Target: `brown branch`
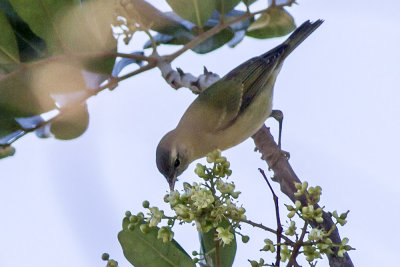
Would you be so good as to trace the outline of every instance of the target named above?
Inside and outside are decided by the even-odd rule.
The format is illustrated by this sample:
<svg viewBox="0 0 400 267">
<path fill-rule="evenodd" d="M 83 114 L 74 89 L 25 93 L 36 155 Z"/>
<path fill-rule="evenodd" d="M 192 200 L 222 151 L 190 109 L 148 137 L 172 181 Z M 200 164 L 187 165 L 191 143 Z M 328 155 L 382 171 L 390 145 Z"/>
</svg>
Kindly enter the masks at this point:
<svg viewBox="0 0 400 267">
<path fill-rule="evenodd" d="M 87 95 L 81 99 L 82 100 L 64 108 L 60 109 L 58 114 L 50 119 L 47 120 L 40 123 L 34 127 L 30 128 L 20 128 L 21 134 L 12 139 L 6 144 L 0 145 L 0 148 L 4 148 L 11 145 L 19 139 L 27 134 L 35 131 L 43 127 L 52 122 L 56 121 L 57 119 L 73 110 L 76 106 L 80 105 L 86 101 L 86 100 L 104 90 L 109 88 L 113 88 L 118 85 L 119 82 L 146 71 L 156 67 L 156 62 L 149 62 L 148 64 L 138 69 L 118 78 L 113 78 L 105 85 L 101 86 L 94 90 L 86 90 Z"/>
<path fill-rule="evenodd" d="M 299 183 L 301 182 L 293 170 L 284 154 L 281 151 L 275 142 L 268 128 L 264 124 L 252 137 L 258 150 L 262 155 L 262 159 L 266 161 L 268 165 L 274 172 L 273 181 L 278 182 L 280 185 L 281 191 L 289 197 L 293 203 L 297 200 L 301 201 L 303 205 L 306 205 L 306 200 L 304 196 L 298 198 L 293 195 L 297 190 L 295 187 L 295 183 Z M 347 252 L 342 258 L 337 255 L 337 249 L 333 248 L 334 254 L 327 254 L 329 262 L 331 267 L 349 267 L 354 266 Z M 309 223 L 313 227 L 318 227 L 323 229 L 328 232 L 334 224 L 330 213 L 323 211 L 323 223 L 319 224 L 314 221 Z M 341 239 L 337 227 L 329 237 L 333 242 L 335 244 L 341 244 Z"/>
<path fill-rule="evenodd" d="M 247 220 L 242 220 L 240 221 L 248 224 L 254 227 L 256 227 L 272 233 L 278 235 L 278 233 L 277 231 L 273 229 L 263 225 L 263 224 L 256 223 L 250 220 L 249 220 L 245 219 Z M 281 235 L 281 238 L 285 240 L 290 246 L 294 246 L 296 244 L 291 239 L 284 235 Z"/>
<path fill-rule="evenodd" d="M 303 242 L 305 235 L 307 231 L 308 223 L 309 222 L 305 221 L 302 230 L 299 240 L 298 239 L 293 249 L 292 254 L 287 265 L 287 267 L 290 267 L 297 264 L 296 259 L 299 253 L 299 251 Z"/>
<path fill-rule="evenodd" d="M 276 261 L 275 265 L 279 267 L 280 266 L 281 256 L 281 244 L 282 232 L 283 230 L 280 218 L 278 198 L 273 189 L 271 185 L 266 176 L 265 172 L 260 168 L 259 169 L 260 173 L 261 173 L 268 185 L 272 193 L 275 206 L 276 217 L 277 223 L 277 235 L 276 233 L 277 239 L 277 252 Z"/>
</svg>

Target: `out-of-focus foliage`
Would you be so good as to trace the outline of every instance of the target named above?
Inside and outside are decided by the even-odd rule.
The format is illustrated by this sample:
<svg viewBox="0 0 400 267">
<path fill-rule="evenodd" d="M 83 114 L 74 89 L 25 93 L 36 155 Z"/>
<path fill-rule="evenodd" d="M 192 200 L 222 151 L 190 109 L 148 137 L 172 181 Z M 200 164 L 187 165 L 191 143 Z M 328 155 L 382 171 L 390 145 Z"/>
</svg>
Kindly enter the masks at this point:
<svg viewBox="0 0 400 267">
<path fill-rule="evenodd" d="M 49 123 L 47 134 L 39 134 L 40 137 L 48 137 L 51 132 L 58 139 L 73 139 L 84 133 L 88 125 L 89 115 L 84 102 L 103 81 L 117 77 L 126 66 L 134 63 L 141 66 L 142 62 L 133 58 L 122 58 L 115 64 L 117 41 L 122 34 L 126 43 L 132 40 L 136 31 L 146 31 L 151 34 L 156 45 L 184 45 L 198 38 L 205 32 L 220 27 L 213 35 L 203 39 L 191 49 L 196 53 L 203 54 L 213 51 L 225 45 L 235 47 L 247 36 L 258 38 L 268 38 L 285 35 L 295 28 L 294 20 L 284 9 L 272 6 L 262 13 L 251 14 L 243 7 L 252 5 L 256 0 L 166 0 L 173 11 L 162 12 L 144 0 L 48 0 L 36 1 L 14 0 L 0 0 L 0 146 L 6 147 L 28 131 L 42 131 L 42 127 Z M 54 110 L 59 110 L 58 117 L 48 121 L 34 119 L 45 113 Z M 147 50 L 135 51 L 132 55 L 146 56 Z M 150 40 L 144 44 L 144 49 L 154 47 Z M 69 101 L 72 96 L 76 97 L 75 101 Z M 123 28 L 119 34 L 117 30 Z"/>
</svg>

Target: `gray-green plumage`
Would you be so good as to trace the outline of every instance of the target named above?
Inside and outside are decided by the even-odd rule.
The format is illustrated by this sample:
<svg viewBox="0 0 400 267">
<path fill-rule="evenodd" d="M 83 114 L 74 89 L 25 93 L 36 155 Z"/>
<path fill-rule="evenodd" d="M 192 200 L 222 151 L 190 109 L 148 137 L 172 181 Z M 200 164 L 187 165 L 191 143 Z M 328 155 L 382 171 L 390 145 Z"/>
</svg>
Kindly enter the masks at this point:
<svg viewBox="0 0 400 267">
<path fill-rule="evenodd" d="M 285 42 L 266 53 L 260 56 L 251 59 L 238 66 L 221 79 L 199 95 L 185 112 L 176 128 L 163 137 L 157 148 L 156 158 L 159 171 L 165 176 L 172 190 L 176 179 L 187 167 L 191 162 L 218 148 L 222 150 L 235 146 L 254 134 L 271 114 L 272 108 L 273 89 L 276 78 L 286 57 L 317 28 L 323 23 L 321 19 L 313 23 L 307 21 L 297 28 Z"/>
</svg>

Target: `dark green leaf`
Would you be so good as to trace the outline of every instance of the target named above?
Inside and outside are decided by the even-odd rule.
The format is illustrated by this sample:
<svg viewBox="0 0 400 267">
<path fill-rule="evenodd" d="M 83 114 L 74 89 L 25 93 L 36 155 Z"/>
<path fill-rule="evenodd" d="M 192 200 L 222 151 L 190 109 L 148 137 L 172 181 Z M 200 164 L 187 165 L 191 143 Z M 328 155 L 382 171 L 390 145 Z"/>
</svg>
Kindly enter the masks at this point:
<svg viewBox="0 0 400 267">
<path fill-rule="evenodd" d="M 232 232 L 235 237 L 231 244 L 223 246 L 218 242 L 220 241 L 215 242 L 216 231 L 215 227 L 206 233 L 201 233 L 201 241 L 202 249 L 205 254 L 206 261 L 209 266 L 216 266 L 217 259 L 216 258 L 216 250 L 217 252 L 216 246 L 219 246 L 219 251 L 221 267 L 231 267 L 233 263 L 235 257 L 237 246 L 236 241 L 236 237 L 233 231 Z M 229 220 L 224 219 L 219 225 L 225 228 L 230 226 Z"/>
<path fill-rule="evenodd" d="M 113 51 L 116 49 L 116 41 L 112 33 L 111 23 L 113 22 L 114 14 L 114 6 L 112 1 L 103 0 L 87 1 L 82 4 L 77 4 L 77 0 L 45 0 L 37 1 L 9 0 L 18 14 L 24 21 L 28 23 L 34 33 L 45 40 L 47 45 L 48 50 L 50 55 L 62 54 L 66 52 L 87 53 L 97 53 Z M 106 56 L 108 57 L 98 57 L 83 60 L 82 67 L 90 71 L 105 74 L 110 74 L 116 57 Z"/>
<path fill-rule="evenodd" d="M 277 37 L 285 36 L 296 28 L 293 17 L 287 12 L 282 8 L 275 7 L 277 8 L 270 8 L 267 12 L 263 14 L 254 22 L 250 25 L 246 34 L 247 35 L 252 37 L 261 39 Z"/>
<path fill-rule="evenodd" d="M 38 58 L 43 57 L 45 53 L 46 47 L 44 40 L 35 35 L 31 30 L 28 24 L 23 21 L 14 10 L 8 0 L 0 0 L 0 8 L 5 14 L 14 32 L 18 45 L 19 54 L 21 62 L 28 62 L 34 59 Z"/>
<path fill-rule="evenodd" d="M 135 20 L 140 22 L 141 25 L 147 28 L 149 28 L 160 33 L 183 38 L 190 32 L 180 22 L 181 18 L 175 14 L 172 14 L 172 12 L 162 12 L 147 2 L 140 0 L 131 0 L 132 8 L 126 10 L 129 16 Z"/>
<path fill-rule="evenodd" d="M 89 116 L 86 104 L 76 107 L 72 110 L 68 110 L 67 112 L 60 116 L 53 122 L 52 122 L 50 130 L 52 134 L 54 134 L 55 138 L 63 140 L 68 140 L 76 138 L 83 134 L 86 130 L 88 126 L 89 120 Z"/>
<path fill-rule="evenodd" d="M 2 140 L 6 137 L 15 132 L 19 130 L 20 128 L 19 124 L 15 121 L 14 117 L 5 110 L 1 109 L 0 110 L 0 140 L 3 142 L 0 142 L 2 144 L 6 144 L 8 140 Z"/>
<path fill-rule="evenodd" d="M 164 243 L 161 239 L 157 239 L 158 228 L 150 228 L 150 232 L 146 234 L 141 232 L 138 226 L 132 231 L 127 229 L 126 228 L 129 219 L 125 218 L 123 224 L 125 227 L 118 235 L 118 239 L 123 249 L 123 252 L 128 261 L 136 267 L 174 267 L 172 266 L 181 267 L 181 266 L 188 267 L 196 267 L 191 258 L 175 240 Z"/>
<path fill-rule="evenodd" d="M 191 1 L 185 0 L 167 0 L 168 3 L 174 11 L 176 13 L 184 19 L 189 21 L 195 24 L 200 27 L 204 25 L 211 16 L 213 12 L 216 8 L 216 0 L 189 0 Z"/>
<path fill-rule="evenodd" d="M 204 54 L 212 51 L 217 49 L 227 43 L 233 38 L 234 34 L 234 33 L 231 28 L 227 28 L 207 39 L 192 49 L 195 52 L 200 54 Z M 192 30 L 195 35 L 197 35 L 200 33 L 197 27 L 196 27 Z M 212 28 L 212 26 L 205 26 L 204 29 L 205 30 Z"/>
<path fill-rule="evenodd" d="M 241 0 L 217 0 L 217 9 L 219 13 L 223 15 L 227 13 L 233 9 L 240 1 Z"/>
<path fill-rule="evenodd" d="M 15 64 L 19 64 L 19 55 L 17 43 L 13 30 L 6 17 L 6 16 L 2 10 L 0 10 L 0 69 L 2 65 Z"/>
<path fill-rule="evenodd" d="M 58 12 L 64 12 L 71 8 L 75 1 L 73 0 L 43 0 L 37 1 L 15 0 L 9 0 L 17 14 L 27 23 L 35 34 L 45 40 L 47 44 L 51 51 L 59 51 L 63 49 L 63 44 L 62 37 L 57 30 L 56 17 Z"/>
<path fill-rule="evenodd" d="M 258 0 L 242 0 L 242 2 L 247 6 L 249 6 Z"/>
</svg>

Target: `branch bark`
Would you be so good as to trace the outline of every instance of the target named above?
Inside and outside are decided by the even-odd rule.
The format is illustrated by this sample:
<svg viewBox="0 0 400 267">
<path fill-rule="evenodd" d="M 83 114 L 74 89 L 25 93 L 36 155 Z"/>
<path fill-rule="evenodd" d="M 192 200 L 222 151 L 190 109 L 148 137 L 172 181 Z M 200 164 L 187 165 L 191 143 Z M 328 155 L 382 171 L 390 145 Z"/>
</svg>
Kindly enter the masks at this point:
<svg viewBox="0 0 400 267">
<path fill-rule="evenodd" d="M 262 154 L 262 158 L 274 172 L 274 176 L 273 181 L 278 182 L 280 185 L 281 191 L 290 198 L 293 203 L 297 200 L 300 200 L 304 205 L 306 201 L 304 197 L 297 198 L 294 194 L 297 190 L 295 187 L 295 183 L 299 183 L 301 182 L 290 165 L 286 157 L 282 152 L 274 140 L 268 128 L 264 124 L 252 137 L 258 150 Z M 337 248 L 333 248 L 334 254 L 328 255 L 329 263 L 331 267 L 350 267 L 354 266 L 347 252 L 343 258 L 337 256 Z M 313 227 L 317 227 L 325 229 L 328 232 L 334 224 L 330 213 L 323 212 L 323 223 L 320 224 L 315 222 L 310 223 Z M 338 231 L 336 227 L 329 237 L 332 240 L 334 244 L 341 244 L 341 239 Z"/>
</svg>

